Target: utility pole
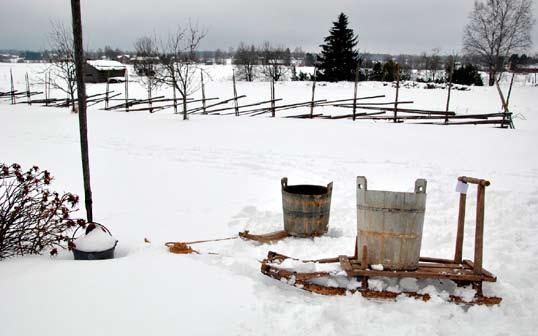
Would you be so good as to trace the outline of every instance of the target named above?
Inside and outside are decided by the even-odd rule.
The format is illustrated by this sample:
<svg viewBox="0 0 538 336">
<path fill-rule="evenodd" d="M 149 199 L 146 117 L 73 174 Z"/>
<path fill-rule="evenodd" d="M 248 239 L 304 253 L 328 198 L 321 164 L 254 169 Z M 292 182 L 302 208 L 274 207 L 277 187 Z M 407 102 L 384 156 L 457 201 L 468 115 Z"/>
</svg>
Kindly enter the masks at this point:
<svg viewBox="0 0 538 336">
<path fill-rule="evenodd" d="M 74 56 L 75 60 L 77 88 L 79 111 L 79 127 L 81 151 L 81 157 L 83 173 L 85 200 L 85 205 L 88 222 L 93 222 L 92 199 L 90 175 L 88 145 L 87 128 L 86 103 L 86 92 L 84 80 L 84 57 L 82 31 L 80 4 L 80 0 L 71 0 L 72 22 L 74 42 Z"/>
</svg>

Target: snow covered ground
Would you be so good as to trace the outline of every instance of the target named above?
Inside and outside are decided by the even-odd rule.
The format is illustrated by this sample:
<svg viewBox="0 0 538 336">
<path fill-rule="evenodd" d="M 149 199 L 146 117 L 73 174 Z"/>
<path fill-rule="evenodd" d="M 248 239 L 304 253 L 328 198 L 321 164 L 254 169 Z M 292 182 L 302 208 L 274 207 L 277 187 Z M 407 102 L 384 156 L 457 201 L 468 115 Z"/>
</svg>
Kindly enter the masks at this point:
<svg viewBox="0 0 538 336">
<path fill-rule="evenodd" d="M 54 259 L 47 255 L 13 258 L 0 262 L 0 335 L 119 335 L 210 334 L 272 335 L 276 334 L 413 335 L 472 335 L 479 333 L 495 335 L 533 335 L 538 325 L 538 263 L 538 219 L 538 111 L 535 105 L 538 88 L 521 83 L 512 90 L 511 107 L 518 115 L 515 131 L 483 126 L 434 126 L 346 120 L 306 120 L 260 117 L 193 116 L 186 122 L 169 110 L 156 113 L 103 111 L 97 106 L 89 108 L 89 139 L 95 218 L 108 227 L 119 241 L 116 260 L 75 262 L 69 252 L 62 252 Z M 421 255 L 450 258 L 454 250 L 458 197 L 454 191 L 457 177 L 463 175 L 489 179 L 493 183 L 487 188 L 484 267 L 499 277 L 497 283 L 485 284 L 485 294 L 504 297 L 500 307 L 463 307 L 445 302 L 444 285 L 428 289 L 434 298 L 426 303 L 406 297 L 393 301 L 369 301 L 359 296 L 327 297 L 308 293 L 261 275 L 258 262 L 271 250 L 306 259 L 352 254 L 356 232 L 355 181 L 357 175 L 366 175 L 371 189 L 412 191 L 416 177 L 428 179 L 428 196 Z M 54 189 L 83 194 L 78 138 L 78 117 L 65 109 L 22 104 L 12 106 L 5 100 L 0 102 L 0 162 L 17 162 L 26 167 L 35 164 L 54 173 Z M 163 242 L 228 237 L 246 229 L 256 234 L 282 229 L 280 178 L 287 175 L 290 184 L 334 184 L 329 234 L 313 239 L 286 239 L 269 246 L 238 240 L 192 246 L 201 252 L 216 252 L 220 255 L 175 255 L 168 252 Z M 459 113 L 498 113 L 500 104 L 495 88 L 482 87 L 453 92 L 452 109 Z M 445 90 L 401 89 L 400 100 L 415 100 L 414 107 L 443 110 L 446 97 Z M 213 81 L 207 84 L 207 96 L 232 97 L 231 67 L 211 67 Z M 309 82 L 285 82 L 276 84 L 276 95 L 288 103 L 310 100 L 311 91 Z M 13 67 L 17 88 L 24 89 L 24 72 L 29 71 L 33 79 L 40 65 L 0 64 L 0 92 L 9 90 L 9 67 Z M 238 93 L 247 95 L 243 103 L 270 99 L 268 82 L 238 83 Z M 320 84 L 315 95 L 329 100 L 352 97 L 352 83 Z M 473 251 L 475 191 L 470 190 L 463 257 L 472 258 Z M 394 98 L 394 89 L 377 82 L 360 83 L 359 96 L 385 94 L 387 101 Z M 104 91 L 104 85 L 88 85 L 89 94 Z M 132 84 L 131 95 L 143 98 L 143 89 Z M 123 84 L 112 84 L 111 89 L 123 92 Z M 390 285 L 415 286 L 410 280 Z"/>
</svg>

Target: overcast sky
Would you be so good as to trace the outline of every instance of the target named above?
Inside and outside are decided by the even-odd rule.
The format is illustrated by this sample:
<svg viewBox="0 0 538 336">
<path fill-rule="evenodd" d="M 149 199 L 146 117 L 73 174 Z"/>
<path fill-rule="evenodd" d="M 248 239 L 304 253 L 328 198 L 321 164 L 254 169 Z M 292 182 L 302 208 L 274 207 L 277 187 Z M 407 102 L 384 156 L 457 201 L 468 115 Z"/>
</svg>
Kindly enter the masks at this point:
<svg viewBox="0 0 538 336">
<path fill-rule="evenodd" d="M 397 53 L 418 53 L 439 47 L 444 54 L 461 51 L 462 31 L 473 5 L 472 0 L 298 0 L 192 0 L 188 1 L 174 0 L 82 0 L 84 43 L 87 48 L 94 49 L 108 45 L 131 51 L 135 39 L 141 36 L 151 34 L 162 36 L 191 20 L 206 28 L 208 33 L 201 46 L 201 50 L 226 49 L 236 47 L 239 41 L 258 44 L 265 40 L 284 45 L 293 50 L 298 45 L 306 51 L 319 51 L 319 45 L 340 12 L 344 12 L 349 18 L 351 27 L 359 37 L 359 48 L 361 52 Z M 70 25 L 70 0 L 1 0 L 0 13 L 0 49 L 20 49 L 41 50 L 47 47 L 46 39 L 51 20 L 61 20 Z M 534 26 L 532 33 L 534 44 L 532 54 L 538 49 L 538 25 Z M 538 4 L 534 5 L 534 16 L 538 18 Z"/>
</svg>

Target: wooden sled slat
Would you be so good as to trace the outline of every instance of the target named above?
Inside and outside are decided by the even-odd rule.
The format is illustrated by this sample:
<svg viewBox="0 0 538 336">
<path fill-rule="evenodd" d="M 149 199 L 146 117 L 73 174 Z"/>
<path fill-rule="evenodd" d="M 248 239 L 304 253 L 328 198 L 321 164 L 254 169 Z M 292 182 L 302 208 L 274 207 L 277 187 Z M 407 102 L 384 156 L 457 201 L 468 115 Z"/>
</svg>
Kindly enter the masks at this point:
<svg viewBox="0 0 538 336">
<path fill-rule="evenodd" d="M 447 267 L 441 263 L 440 267 L 432 267 L 433 258 L 421 258 L 421 260 L 428 260 L 427 264 L 431 266 L 424 266 L 420 272 L 416 271 L 401 272 L 385 271 L 361 270 L 365 272 L 369 272 L 367 276 L 362 275 L 354 276 L 363 281 L 363 286 L 355 289 L 350 289 L 339 287 L 330 287 L 308 282 L 310 280 L 323 277 L 332 277 L 333 275 L 328 272 L 321 272 L 303 273 L 279 268 L 274 264 L 278 264 L 287 259 L 300 260 L 288 257 L 278 253 L 270 251 L 261 265 L 261 272 L 270 277 L 280 281 L 284 281 L 288 284 L 307 291 L 323 295 L 343 295 L 360 293 L 362 297 L 369 299 L 395 300 L 400 296 L 406 296 L 425 301 L 427 301 L 431 298 L 429 294 L 425 293 L 424 294 L 408 291 L 400 292 L 372 290 L 368 288 L 368 278 L 377 276 L 386 277 L 390 272 L 395 277 L 429 278 L 434 279 L 444 279 Z M 460 284 L 473 284 L 477 289 L 477 293 L 471 301 L 467 301 L 462 297 L 455 295 L 450 295 L 448 301 L 456 304 L 475 305 L 493 305 L 500 304 L 503 298 L 497 297 L 491 297 L 483 296 L 481 290 L 482 280 L 469 280 L 468 274 L 460 275 L 454 281 Z M 335 263 L 339 263 L 343 270 L 354 274 L 355 270 L 360 267 L 360 263 L 352 257 L 344 256 L 339 257 L 305 261 L 301 262 Z M 449 266 L 457 266 L 460 271 L 473 269 L 472 262 L 467 261 L 462 264 L 454 264 L 453 261 L 445 260 L 450 262 Z M 490 273 L 486 271 L 481 275 L 487 278 L 494 282 L 497 279 Z M 450 276 L 454 277 L 456 275 L 452 274 Z M 449 270 L 454 267 L 448 267 Z"/>
</svg>

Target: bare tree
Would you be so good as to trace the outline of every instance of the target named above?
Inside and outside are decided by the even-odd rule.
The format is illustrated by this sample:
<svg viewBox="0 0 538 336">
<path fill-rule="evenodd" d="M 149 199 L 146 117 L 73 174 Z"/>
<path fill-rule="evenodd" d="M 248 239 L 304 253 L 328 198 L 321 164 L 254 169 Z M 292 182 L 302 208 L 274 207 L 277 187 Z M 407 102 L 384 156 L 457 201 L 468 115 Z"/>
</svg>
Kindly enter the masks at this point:
<svg viewBox="0 0 538 336">
<path fill-rule="evenodd" d="M 224 65 L 226 62 L 225 52 L 224 52 L 219 48 L 217 49 L 216 50 L 214 56 L 215 60 L 215 64 L 222 65 Z"/>
<path fill-rule="evenodd" d="M 195 25 L 189 24 L 188 28 L 180 28 L 173 34 L 169 35 L 168 40 L 163 44 L 162 67 L 157 74 L 157 79 L 162 83 L 173 87 L 181 94 L 183 109 L 183 119 L 188 120 L 187 109 L 187 97 L 200 89 L 201 85 L 198 74 L 199 65 L 195 63 L 196 52 L 201 41 L 205 37 L 206 32 Z"/>
<path fill-rule="evenodd" d="M 235 53 L 234 58 L 234 64 L 238 74 L 240 78 L 250 82 L 253 81 L 256 75 L 256 67 L 259 63 L 259 59 L 258 52 L 255 46 L 253 45 L 248 46 L 241 41 Z"/>
<path fill-rule="evenodd" d="M 296 47 L 292 53 L 292 57 L 300 61 L 304 61 L 305 56 L 305 52 L 303 51 L 301 47 Z"/>
<path fill-rule="evenodd" d="M 431 55 L 429 65 L 429 69 L 431 73 L 432 77 L 432 81 L 435 82 L 437 77 L 437 73 L 441 68 L 441 58 L 439 54 L 440 53 L 440 49 L 438 48 L 434 48 Z"/>
<path fill-rule="evenodd" d="M 489 77 L 489 86 L 494 85 L 497 72 L 502 69 L 504 62 L 511 53 L 528 49 L 532 44 L 530 32 L 535 21 L 532 15 L 533 0 L 485 0 L 484 2 L 475 1 L 474 8 L 469 17 L 469 21 L 465 28 L 463 38 L 464 52 L 471 55 L 480 55 L 484 64 L 488 67 Z"/>
<path fill-rule="evenodd" d="M 144 36 L 144 37 L 139 38 L 135 41 L 134 46 L 136 57 L 134 61 L 134 68 L 140 79 L 140 83 L 144 86 L 148 94 L 148 103 L 150 106 L 150 112 L 152 112 L 151 105 L 152 92 L 158 87 L 160 83 L 156 75 L 157 74 L 159 59 L 159 51 L 155 37 Z"/>
<path fill-rule="evenodd" d="M 59 22 L 51 22 L 51 30 L 49 38 L 49 51 L 47 52 L 51 66 L 45 70 L 50 75 L 49 82 L 51 86 L 64 92 L 68 95 L 68 106 L 71 105 L 73 112 L 75 109 L 76 75 L 74 59 L 73 36 L 63 23 Z"/>
<path fill-rule="evenodd" d="M 273 47 L 269 42 L 265 42 L 261 48 L 260 53 L 262 60 L 262 72 L 266 77 L 277 81 L 283 78 L 288 73 L 289 69 L 291 53 L 290 54 L 289 49 L 285 49 L 284 47 Z"/>
</svg>

